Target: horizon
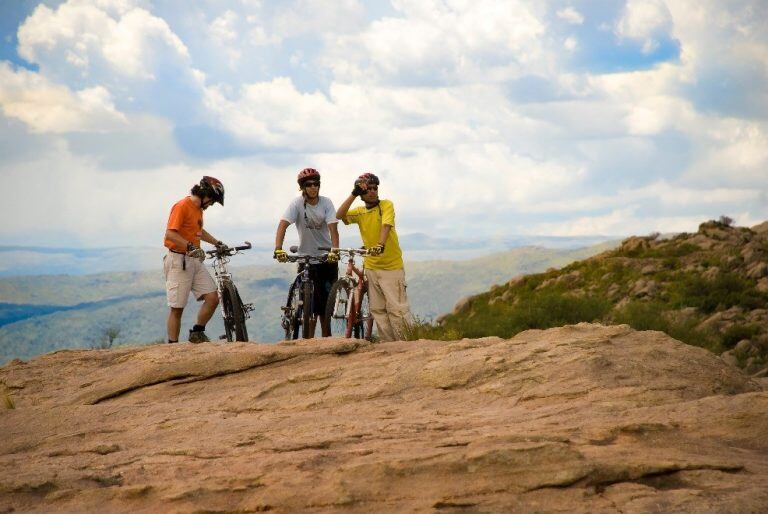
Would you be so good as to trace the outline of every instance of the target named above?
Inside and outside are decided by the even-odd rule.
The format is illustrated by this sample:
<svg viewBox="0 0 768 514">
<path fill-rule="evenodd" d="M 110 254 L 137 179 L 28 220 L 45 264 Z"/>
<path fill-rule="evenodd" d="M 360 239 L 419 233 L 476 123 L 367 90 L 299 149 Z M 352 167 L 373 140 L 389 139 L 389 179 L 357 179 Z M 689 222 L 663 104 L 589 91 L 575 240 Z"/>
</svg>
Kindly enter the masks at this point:
<svg viewBox="0 0 768 514">
<path fill-rule="evenodd" d="M 247 239 L 258 245 L 272 240 L 279 217 L 297 192 L 295 173 L 309 165 L 323 173 L 321 194 L 340 204 L 361 171 L 374 171 L 382 178 L 381 195 L 395 201 L 398 231 L 450 238 L 491 238 L 510 234 L 559 237 L 694 231 L 700 222 L 725 214 L 747 227 L 768 219 L 768 36 L 761 21 L 768 18 L 768 4 L 754 0 L 724 3 L 652 0 L 547 2 L 482 0 L 474 3 L 454 2 L 319 0 L 205 2 L 191 5 L 176 0 L 29 0 L 0 4 L 0 174 L 9 193 L 1 210 L 9 222 L 0 229 L 0 238 L 8 245 L 63 247 L 153 246 L 161 239 L 170 207 L 204 175 L 218 176 L 226 185 L 226 207 L 206 210 L 206 229 L 227 243 Z M 354 231 L 341 227 L 342 240 Z"/>
<path fill-rule="evenodd" d="M 165 252 L 165 248 L 158 245 L 150 246 L 94 247 L 90 248 L 74 247 L 40 247 L 9 245 L 0 245 L 0 255 L 4 256 L 0 264 L 0 280 L 20 277 L 69 275 L 78 276 L 128 272 L 153 271 L 159 259 Z M 440 239 L 417 233 L 400 235 L 406 262 L 445 261 L 465 261 L 486 257 L 495 253 L 512 251 L 527 248 L 564 251 L 591 247 L 613 241 L 619 241 L 618 237 L 604 236 L 552 237 L 544 236 L 512 236 L 493 241 Z M 253 266 L 278 266 L 273 259 L 271 246 L 253 246 L 252 250 L 240 252 L 230 265 L 235 268 Z M 295 236 L 286 238 L 285 248 L 299 242 Z M 354 243 L 345 245 L 355 247 L 363 245 L 358 236 L 354 238 Z"/>
</svg>

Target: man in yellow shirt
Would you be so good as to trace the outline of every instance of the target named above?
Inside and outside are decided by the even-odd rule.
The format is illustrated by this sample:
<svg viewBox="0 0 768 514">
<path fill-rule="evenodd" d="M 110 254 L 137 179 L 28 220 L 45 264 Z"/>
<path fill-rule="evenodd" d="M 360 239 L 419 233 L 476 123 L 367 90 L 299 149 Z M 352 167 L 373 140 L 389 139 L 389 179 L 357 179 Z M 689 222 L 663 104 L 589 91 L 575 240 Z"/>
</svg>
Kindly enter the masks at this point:
<svg viewBox="0 0 768 514">
<path fill-rule="evenodd" d="M 364 244 L 369 251 L 364 263 L 365 273 L 367 278 L 371 313 L 377 325 L 381 342 L 402 340 L 404 330 L 411 319 L 410 309 L 407 297 L 403 259 L 395 227 L 395 213 L 393 203 L 389 200 L 379 200 L 378 192 L 379 180 L 373 173 L 365 173 L 356 180 L 354 190 L 337 210 L 336 217 L 346 224 L 357 224 Z M 358 195 L 366 205 L 349 209 Z"/>
</svg>

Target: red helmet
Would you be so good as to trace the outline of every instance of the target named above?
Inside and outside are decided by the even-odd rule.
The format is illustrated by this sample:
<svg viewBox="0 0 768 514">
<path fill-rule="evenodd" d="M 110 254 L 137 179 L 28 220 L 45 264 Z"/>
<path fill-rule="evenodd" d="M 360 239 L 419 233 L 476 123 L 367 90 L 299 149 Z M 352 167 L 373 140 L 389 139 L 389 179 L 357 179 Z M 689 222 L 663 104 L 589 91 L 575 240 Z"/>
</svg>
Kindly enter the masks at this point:
<svg viewBox="0 0 768 514">
<path fill-rule="evenodd" d="M 224 203 L 224 187 L 221 181 L 211 176 L 204 176 L 201 180 L 199 184 L 202 196 L 207 196 L 216 202 L 219 202 L 223 207 Z"/>
<path fill-rule="evenodd" d="M 358 181 L 363 181 L 366 183 L 371 184 L 380 185 L 380 183 L 379 178 L 374 174 L 369 172 L 365 172 L 367 173 L 364 173 L 358 177 Z"/>
<path fill-rule="evenodd" d="M 304 181 L 311 179 L 315 179 L 320 180 L 320 173 L 316 169 L 312 168 L 305 168 L 299 172 L 297 177 L 297 181 L 300 186 L 302 185 Z"/>
</svg>

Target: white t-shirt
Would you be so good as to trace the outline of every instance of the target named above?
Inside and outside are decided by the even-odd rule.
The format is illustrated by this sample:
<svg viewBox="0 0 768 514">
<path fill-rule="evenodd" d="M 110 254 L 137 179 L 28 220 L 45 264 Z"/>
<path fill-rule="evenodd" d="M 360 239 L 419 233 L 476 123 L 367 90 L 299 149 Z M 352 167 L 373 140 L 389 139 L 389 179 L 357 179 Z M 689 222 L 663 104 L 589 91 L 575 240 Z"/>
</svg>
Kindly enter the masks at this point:
<svg viewBox="0 0 768 514">
<path fill-rule="evenodd" d="M 328 224 L 338 222 L 335 215 L 336 211 L 331 200 L 326 197 L 320 196 L 317 205 L 312 205 L 306 202 L 302 195 L 293 200 L 281 218 L 290 223 L 295 223 L 299 234 L 299 253 L 303 254 L 318 255 L 325 253 L 317 247 L 332 247 Z"/>
</svg>

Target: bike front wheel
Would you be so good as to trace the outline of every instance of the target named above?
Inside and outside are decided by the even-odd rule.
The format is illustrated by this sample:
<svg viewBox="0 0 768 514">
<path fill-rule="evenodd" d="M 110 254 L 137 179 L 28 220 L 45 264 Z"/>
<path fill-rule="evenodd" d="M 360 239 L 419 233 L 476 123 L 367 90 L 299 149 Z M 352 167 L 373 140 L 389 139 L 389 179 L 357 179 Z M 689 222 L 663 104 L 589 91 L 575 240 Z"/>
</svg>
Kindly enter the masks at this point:
<svg viewBox="0 0 768 514">
<path fill-rule="evenodd" d="M 373 318 L 370 309 L 370 303 L 367 288 L 363 290 L 359 303 L 359 309 L 358 309 L 353 329 L 354 337 L 371 341 L 373 334 Z"/>
<path fill-rule="evenodd" d="M 221 296 L 223 315 L 226 337 L 228 342 L 239 341 L 248 341 L 247 327 L 245 321 L 245 311 L 238 291 L 234 283 L 225 280 L 221 285 Z"/>
<path fill-rule="evenodd" d="M 313 286 L 311 281 L 306 281 L 302 287 L 302 312 L 301 319 L 302 337 L 306 339 L 311 337 L 313 310 L 312 306 L 313 302 Z"/>
<path fill-rule="evenodd" d="M 283 325 L 286 340 L 293 340 L 299 338 L 300 325 L 300 321 L 302 317 L 302 303 L 300 283 L 297 279 L 291 284 L 287 298 L 286 305 L 283 309 Z"/>
<path fill-rule="evenodd" d="M 324 323 L 331 336 L 338 337 L 350 337 L 351 333 L 348 329 L 349 314 L 352 307 L 352 294 L 353 286 L 347 278 L 341 278 L 334 283 L 330 291 L 326 307 L 324 319 Z"/>
</svg>

